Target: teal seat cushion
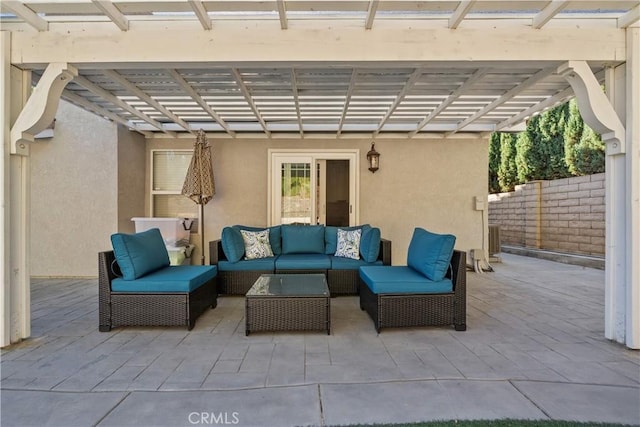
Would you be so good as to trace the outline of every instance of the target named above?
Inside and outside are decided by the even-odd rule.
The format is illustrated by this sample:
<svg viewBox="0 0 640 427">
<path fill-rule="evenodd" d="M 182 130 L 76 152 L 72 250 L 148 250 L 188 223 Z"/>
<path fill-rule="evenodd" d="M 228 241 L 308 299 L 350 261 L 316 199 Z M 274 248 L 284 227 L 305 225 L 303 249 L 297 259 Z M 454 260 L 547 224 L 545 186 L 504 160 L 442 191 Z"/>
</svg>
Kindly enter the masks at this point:
<svg viewBox="0 0 640 427">
<path fill-rule="evenodd" d="M 367 262 L 371 263 L 376 261 L 378 257 L 380 248 L 381 233 L 379 228 L 374 227 L 370 227 L 363 230 L 360 243 L 360 257 Z"/>
<path fill-rule="evenodd" d="M 337 242 L 338 238 L 337 235 L 338 229 L 349 231 L 361 229 L 364 235 L 365 230 L 371 228 L 369 224 L 355 226 L 349 227 L 325 226 L 325 249 L 324 253 L 328 255 L 334 255 L 337 250 Z"/>
<path fill-rule="evenodd" d="M 162 236 L 158 228 L 153 228 L 143 232 L 132 234 L 116 233 L 111 236 L 111 240 L 115 258 L 122 273 L 122 279 L 127 280 L 135 280 L 149 273 L 170 265 L 170 259 Z"/>
<path fill-rule="evenodd" d="M 380 259 L 370 263 L 362 259 L 352 259 L 343 257 L 329 256 L 331 261 L 331 269 L 336 270 L 358 270 L 360 266 L 380 265 L 384 265 Z"/>
<path fill-rule="evenodd" d="M 111 284 L 112 291 L 117 292 L 146 293 L 188 293 L 198 288 L 207 282 L 215 278 L 217 274 L 217 270 L 216 266 L 171 266 L 155 271 L 135 280 L 129 281 L 118 278 L 113 280 Z"/>
<path fill-rule="evenodd" d="M 364 266 L 359 269 L 359 273 L 360 277 L 373 293 L 379 294 L 398 293 L 412 293 L 435 294 L 449 293 L 453 291 L 453 285 L 450 279 L 445 279 L 438 281 L 433 281 L 428 279 L 422 274 L 407 266 Z"/>
<path fill-rule="evenodd" d="M 331 268 L 331 262 L 329 256 L 322 254 L 284 254 L 279 256 L 276 262 L 276 270 L 327 270 Z"/>
<path fill-rule="evenodd" d="M 268 258 L 263 258 L 247 260 L 242 260 L 238 262 L 234 263 L 227 261 L 219 261 L 218 266 L 219 271 L 275 271 L 275 263 L 276 257 L 266 257 Z"/>
<path fill-rule="evenodd" d="M 325 227 L 321 225 L 308 226 L 286 225 L 281 226 L 282 242 L 282 254 L 325 254 Z"/>
<path fill-rule="evenodd" d="M 234 263 L 242 259 L 245 251 L 244 241 L 239 230 L 233 227 L 226 227 L 222 229 L 221 238 L 221 242 L 224 253 L 229 262 Z"/>
<path fill-rule="evenodd" d="M 281 232 L 281 227 L 280 225 L 269 227 L 255 227 L 240 225 L 234 225 L 233 228 L 237 230 L 256 231 L 262 231 L 268 228 L 269 232 L 269 241 L 272 251 L 274 255 L 278 255 L 282 253 Z"/>
<path fill-rule="evenodd" d="M 407 265 L 423 274 L 429 279 L 435 281 L 439 281 L 443 280 L 451 262 L 456 238 L 452 235 L 448 234 L 437 234 L 429 232 L 421 228 L 415 228 L 413 236 L 409 246 L 407 258 Z"/>
</svg>

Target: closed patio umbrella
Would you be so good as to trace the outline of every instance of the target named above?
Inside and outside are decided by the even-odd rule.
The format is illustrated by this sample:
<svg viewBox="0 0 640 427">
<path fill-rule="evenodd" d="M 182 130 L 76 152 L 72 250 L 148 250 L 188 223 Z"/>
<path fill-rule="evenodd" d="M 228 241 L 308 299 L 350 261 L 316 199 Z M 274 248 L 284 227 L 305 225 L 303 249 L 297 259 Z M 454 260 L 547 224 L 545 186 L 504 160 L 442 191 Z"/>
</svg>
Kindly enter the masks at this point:
<svg viewBox="0 0 640 427">
<path fill-rule="evenodd" d="M 200 231 L 201 237 L 201 264 L 205 265 L 204 226 L 204 205 L 210 201 L 215 193 L 215 186 L 212 165 L 212 159 L 210 146 L 207 141 L 204 131 L 200 129 L 197 135 L 192 159 L 186 175 L 182 190 L 182 194 L 192 199 L 195 203 L 199 205 Z"/>
</svg>

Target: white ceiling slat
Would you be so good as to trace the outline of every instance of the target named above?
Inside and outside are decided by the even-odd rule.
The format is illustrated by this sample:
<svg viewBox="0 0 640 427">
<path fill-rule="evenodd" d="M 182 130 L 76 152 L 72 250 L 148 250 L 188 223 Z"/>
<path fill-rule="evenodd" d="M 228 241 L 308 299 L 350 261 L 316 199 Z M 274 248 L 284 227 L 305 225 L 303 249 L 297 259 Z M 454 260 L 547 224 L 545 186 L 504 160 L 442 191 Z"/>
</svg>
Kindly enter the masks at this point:
<svg viewBox="0 0 640 427">
<path fill-rule="evenodd" d="M 102 117 L 106 117 L 113 121 L 121 124 L 147 137 L 152 137 L 152 132 L 140 130 L 136 125 L 126 120 L 112 112 L 96 105 L 92 103 L 85 98 L 73 93 L 69 90 L 65 89 L 62 94 L 63 98 L 93 113 Z"/>
<path fill-rule="evenodd" d="M 452 15 L 449 20 L 448 27 L 451 29 L 456 29 L 464 19 L 468 12 L 473 6 L 476 0 L 462 0 Z"/>
<path fill-rule="evenodd" d="M 286 11 L 285 1 L 283 0 L 277 0 L 277 3 L 276 1 L 280 21 L 281 27 L 283 30 L 288 28 L 288 21 Z"/>
<path fill-rule="evenodd" d="M 232 73 L 240 90 L 250 107 L 263 129 L 265 133 L 269 136 L 271 132 L 268 127 L 254 101 L 239 71 L 235 68 L 232 68 Z"/>
<path fill-rule="evenodd" d="M 541 28 L 563 9 L 568 6 L 569 2 L 568 0 L 553 0 L 532 19 L 532 27 L 535 29 L 539 29 Z"/>
<path fill-rule="evenodd" d="M 44 19 L 37 14 L 32 10 L 26 6 L 20 1 L 12 1 L 6 0 L 2 2 L 2 7 L 7 9 L 18 17 L 23 20 L 32 27 L 39 31 L 48 31 L 49 23 Z"/>
<path fill-rule="evenodd" d="M 379 3 L 379 0 L 370 0 L 368 6 L 367 15 L 365 23 L 365 29 L 369 30 L 372 29 L 374 20 L 375 18 Z"/>
<path fill-rule="evenodd" d="M 448 136 L 452 135 L 499 106 L 511 99 L 519 93 L 525 90 L 555 72 L 555 68 L 547 68 L 539 71 L 521 83 L 518 84 L 499 98 L 488 105 L 457 125 L 454 131 L 451 132 Z"/>
<path fill-rule="evenodd" d="M 235 137 L 235 133 L 228 125 L 209 105 L 197 92 L 177 71 L 172 69 L 173 70 L 168 70 L 173 79 L 181 86 L 183 90 L 188 93 L 190 97 L 208 113 L 230 136 Z"/>
<path fill-rule="evenodd" d="M 201 0 L 188 0 L 189 4 L 193 10 L 198 19 L 205 30 L 212 30 L 212 22 Z"/>
<path fill-rule="evenodd" d="M 97 7 L 113 22 L 123 31 L 128 31 L 129 27 L 129 21 L 119 9 L 113 4 L 111 0 L 92 0 L 93 4 Z"/>
<path fill-rule="evenodd" d="M 166 130 L 161 123 L 160 123 L 134 108 L 111 93 L 90 81 L 81 75 L 74 77 L 73 82 L 78 84 L 91 92 L 107 101 L 120 107 L 128 111 L 139 118 L 153 126 L 155 128 L 164 132 L 173 137 L 176 137 L 175 133 Z"/>
<path fill-rule="evenodd" d="M 617 19 L 617 24 L 618 28 L 626 28 L 635 23 L 640 21 L 640 4 L 634 8 L 630 10 L 623 15 Z"/>
<path fill-rule="evenodd" d="M 195 134 L 192 130 L 190 125 L 155 100 L 116 71 L 112 70 L 106 70 L 102 73 L 110 78 L 135 95 L 139 98 L 159 111 L 176 123 L 180 125 L 185 130 L 193 134 Z"/>
</svg>

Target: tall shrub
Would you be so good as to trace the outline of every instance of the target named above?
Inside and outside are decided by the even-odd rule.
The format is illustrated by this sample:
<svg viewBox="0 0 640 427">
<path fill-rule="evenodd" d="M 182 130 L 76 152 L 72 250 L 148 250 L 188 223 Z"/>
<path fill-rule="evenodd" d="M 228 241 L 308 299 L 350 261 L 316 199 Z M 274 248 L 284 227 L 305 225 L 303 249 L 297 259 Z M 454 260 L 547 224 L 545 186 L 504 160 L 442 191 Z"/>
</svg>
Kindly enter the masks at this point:
<svg viewBox="0 0 640 427">
<path fill-rule="evenodd" d="M 584 129 L 578 147 L 576 154 L 575 164 L 578 175 L 586 175 L 605 172 L 605 146 L 600 136 L 592 129 L 585 124 Z"/>
<path fill-rule="evenodd" d="M 495 193 L 500 192 L 500 188 L 498 180 L 498 173 L 500 165 L 500 134 L 495 132 L 491 134 L 489 146 L 489 170 L 488 183 L 489 193 Z"/>
<path fill-rule="evenodd" d="M 571 176 L 565 162 L 564 143 L 564 132 L 569 109 L 567 104 L 564 104 L 547 111 L 541 115 L 538 124 L 538 130 L 544 149 L 544 155 L 542 160 L 543 164 L 540 167 L 542 173 L 539 179 L 556 179 Z"/>
<path fill-rule="evenodd" d="M 569 116 L 564 134 L 565 154 L 565 162 L 567 165 L 569 172 L 574 175 L 580 175 L 578 168 L 576 164 L 576 159 L 580 142 L 582 136 L 584 124 L 579 111 L 576 100 L 574 99 L 569 102 Z"/>
<path fill-rule="evenodd" d="M 502 192 L 512 191 L 518 182 L 516 165 L 515 161 L 516 151 L 516 136 L 509 133 L 502 133 L 500 136 L 500 164 L 498 172 L 498 181 Z"/>
</svg>

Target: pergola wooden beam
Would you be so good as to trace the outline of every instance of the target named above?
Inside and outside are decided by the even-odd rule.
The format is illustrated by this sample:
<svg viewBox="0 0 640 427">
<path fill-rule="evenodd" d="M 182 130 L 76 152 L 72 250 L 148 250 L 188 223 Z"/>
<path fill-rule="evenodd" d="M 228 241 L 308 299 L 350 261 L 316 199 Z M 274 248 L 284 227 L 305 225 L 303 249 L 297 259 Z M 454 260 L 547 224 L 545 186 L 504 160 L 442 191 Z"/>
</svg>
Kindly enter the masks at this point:
<svg viewBox="0 0 640 427">
<path fill-rule="evenodd" d="M 281 28 L 282 29 L 287 29 L 288 27 L 288 21 L 286 13 L 286 8 L 284 0 L 277 0 L 276 2 Z"/>
<path fill-rule="evenodd" d="M 129 27 L 129 21 L 119 9 L 113 4 L 111 0 L 92 0 L 93 4 L 97 7 L 115 24 L 123 31 L 128 31 Z"/>
<path fill-rule="evenodd" d="M 351 99 L 353 92 L 354 92 L 356 79 L 358 73 L 356 68 L 354 68 L 351 75 L 350 80 L 349 86 L 346 94 L 340 120 L 336 134 L 339 136 L 341 134 L 344 123 Z"/>
<path fill-rule="evenodd" d="M 395 111 L 400 104 L 405 98 L 410 90 L 413 86 L 418 78 L 422 75 L 422 70 L 416 68 L 401 90 L 383 118 L 378 125 L 377 129 L 374 131 L 373 135 L 377 136 L 387 121 Z"/>
<path fill-rule="evenodd" d="M 618 28 L 627 28 L 631 25 L 639 21 L 640 21 L 640 5 L 639 5 L 632 9 L 627 12 L 617 20 L 617 24 Z"/>
<path fill-rule="evenodd" d="M 291 85 L 294 101 L 299 129 L 300 136 L 304 138 L 304 133 L 302 117 L 300 107 L 299 93 L 298 89 L 297 80 L 297 75 L 295 69 L 291 69 Z"/>
<path fill-rule="evenodd" d="M 373 26 L 373 24 L 379 3 L 379 0 L 370 0 L 368 6 L 367 15 L 365 23 L 365 29 L 370 30 Z"/>
<path fill-rule="evenodd" d="M 239 71 L 235 68 L 233 68 L 232 73 L 239 87 L 242 94 L 249 105 L 255 116 L 261 125 L 265 133 L 266 133 L 269 137 L 271 133 L 267 125 L 259 111 Z"/>
</svg>

